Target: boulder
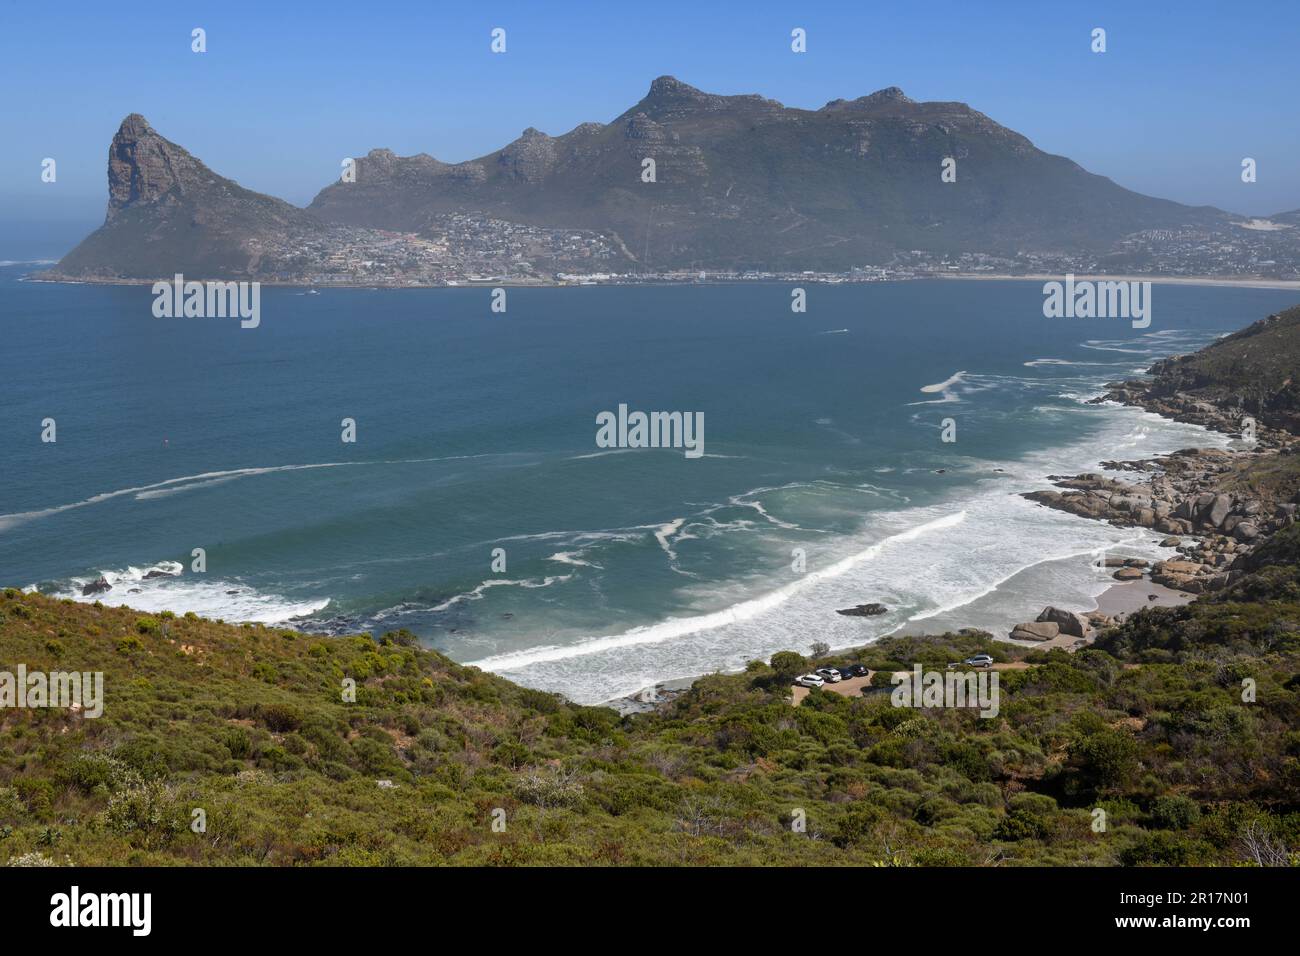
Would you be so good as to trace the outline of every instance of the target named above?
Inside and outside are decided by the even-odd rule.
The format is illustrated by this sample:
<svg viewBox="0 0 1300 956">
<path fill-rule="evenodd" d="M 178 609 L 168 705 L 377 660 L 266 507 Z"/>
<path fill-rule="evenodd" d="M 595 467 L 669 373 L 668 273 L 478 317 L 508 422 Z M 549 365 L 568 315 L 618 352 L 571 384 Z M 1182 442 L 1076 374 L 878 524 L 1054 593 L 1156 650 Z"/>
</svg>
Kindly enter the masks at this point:
<svg viewBox="0 0 1300 956">
<path fill-rule="evenodd" d="M 90 583 L 83 587 L 82 592 L 83 596 L 105 592 L 111 590 L 112 586 L 102 575 L 95 581 Z"/>
<path fill-rule="evenodd" d="M 1122 581 L 1137 580 L 1143 578 L 1143 570 L 1136 568 L 1122 567 L 1111 576 L 1116 580 Z"/>
<path fill-rule="evenodd" d="M 1011 640 L 1028 641 L 1046 641 L 1057 637 L 1060 632 L 1060 627 L 1054 622 L 1028 622 L 1016 625 L 1010 633 Z"/>
<path fill-rule="evenodd" d="M 1256 525 L 1248 521 L 1244 521 L 1236 525 L 1234 532 L 1235 537 L 1240 541 L 1245 542 L 1252 541 L 1259 536 L 1259 531 Z"/>
<path fill-rule="evenodd" d="M 1193 575 L 1164 572 L 1158 572 L 1152 575 L 1152 581 L 1175 590 L 1185 591 L 1191 593 L 1199 593 L 1204 588 L 1200 578 Z"/>
<path fill-rule="evenodd" d="M 1232 500 L 1230 496 L 1221 493 L 1214 496 L 1205 519 L 1210 524 L 1216 527 L 1221 527 L 1231 510 Z"/>
<path fill-rule="evenodd" d="M 1086 635 L 1088 625 L 1079 614 L 1050 606 L 1046 606 L 1036 619 L 1037 623 L 1049 622 L 1057 624 L 1060 633 L 1081 638 Z"/>
</svg>

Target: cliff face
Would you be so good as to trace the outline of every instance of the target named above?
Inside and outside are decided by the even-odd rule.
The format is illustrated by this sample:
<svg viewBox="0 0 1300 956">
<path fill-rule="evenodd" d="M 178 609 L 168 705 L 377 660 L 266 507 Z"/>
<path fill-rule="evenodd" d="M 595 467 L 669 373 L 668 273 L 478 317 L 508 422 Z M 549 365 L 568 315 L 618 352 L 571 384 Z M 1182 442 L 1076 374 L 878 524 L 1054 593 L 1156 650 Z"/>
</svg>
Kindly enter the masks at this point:
<svg viewBox="0 0 1300 956">
<path fill-rule="evenodd" d="M 109 199 L 107 218 L 111 220 L 122 210 L 132 205 L 180 201 L 188 189 L 193 193 L 218 178 L 200 162 L 183 149 L 159 136 L 141 114 L 130 114 L 122 123 L 110 146 L 108 167 Z"/>
<path fill-rule="evenodd" d="M 107 166 L 109 201 L 104 225 L 73 250 L 48 274 L 52 277 L 142 279 L 168 277 L 178 272 L 197 279 L 208 277 L 230 278 L 261 275 L 276 264 L 263 260 L 259 246 L 270 236 L 311 235 L 323 228 L 315 217 L 279 199 L 250 191 L 219 175 L 181 147 L 158 134 L 140 114 L 125 117 L 110 145 Z"/>
</svg>

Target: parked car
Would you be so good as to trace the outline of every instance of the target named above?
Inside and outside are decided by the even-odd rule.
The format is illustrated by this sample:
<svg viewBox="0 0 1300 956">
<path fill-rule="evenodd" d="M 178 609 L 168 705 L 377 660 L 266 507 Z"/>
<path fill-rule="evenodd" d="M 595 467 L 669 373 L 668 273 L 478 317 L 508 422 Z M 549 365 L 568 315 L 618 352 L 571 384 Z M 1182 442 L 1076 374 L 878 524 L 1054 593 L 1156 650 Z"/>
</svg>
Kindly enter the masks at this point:
<svg viewBox="0 0 1300 956">
<path fill-rule="evenodd" d="M 992 657 L 987 654 L 980 654 L 967 658 L 962 662 L 966 665 L 976 667 L 991 667 L 994 662 Z"/>
<path fill-rule="evenodd" d="M 816 670 L 816 675 L 822 678 L 825 682 L 834 683 L 840 682 L 843 678 L 839 671 L 833 668 L 828 667 Z"/>
<path fill-rule="evenodd" d="M 865 677 L 868 673 L 868 668 L 859 663 L 855 663 L 838 667 L 837 669 L 843 678 L 847 679 L 853 677 Z"/>
<path fill-rule="evenodd" d="M 795 685 L 811 688 L 819 688 L 823 686 L 825 682 L 822 678 L 815 674 L 805 674 L 795 679 Z"/>
</svg>

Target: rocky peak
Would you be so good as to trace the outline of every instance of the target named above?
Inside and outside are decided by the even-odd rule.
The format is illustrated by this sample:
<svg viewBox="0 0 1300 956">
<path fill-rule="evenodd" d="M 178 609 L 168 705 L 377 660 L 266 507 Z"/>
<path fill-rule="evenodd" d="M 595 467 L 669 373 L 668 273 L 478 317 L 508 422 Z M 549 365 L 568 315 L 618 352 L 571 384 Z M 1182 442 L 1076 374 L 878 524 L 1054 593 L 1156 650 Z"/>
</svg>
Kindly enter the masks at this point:
<svg viewBox="0 0 1300 956">
<path fill-rule="evenodd" d="M 887 109 L 891 107 L 916 105 L 916 101 L 907 96 L 901 89 L 895 86 L 891 86 L 852 100 L 838 99 L 828 102 L 821 110 L 825 111 Z"/>
<path fill-rule="evenodd" d="M 866 104 L 886 103 L 912 104 L 916 102 L 909 97 L 898 87 L 892 86 L 877 91 L 864 97 L 860 101 Z"/>
<path fill-rule="evenodd" d="M 110 145 L 108 171 L 110 197 L 107 218 L 111 219 L 127 206 L 165 201 L 185 195 L 187 191 L 210 182 L 215 178 L 211 172 L 185 150 L 157 134 L 142 115 L 133 112 L 124 119 Z"/>
<path fill-rule="evenodd" d="M 553 167 L 556 160 L 556 148 L 553 138 L 530 126 L 521 135 L 518 139 L 503 149 L 499 154 L 498 161 L 512 178 L 528 182 L 540 182 Z"/>
<path fill-rule="evenodd" d="M 659 103 L 666 105 L 676 105 L 684 102 L 697 101 L 708 99 L 708 94 L 669 75 L 663 75 L 652 81 L 648 92 L 645 101 Z"/>
</svg>

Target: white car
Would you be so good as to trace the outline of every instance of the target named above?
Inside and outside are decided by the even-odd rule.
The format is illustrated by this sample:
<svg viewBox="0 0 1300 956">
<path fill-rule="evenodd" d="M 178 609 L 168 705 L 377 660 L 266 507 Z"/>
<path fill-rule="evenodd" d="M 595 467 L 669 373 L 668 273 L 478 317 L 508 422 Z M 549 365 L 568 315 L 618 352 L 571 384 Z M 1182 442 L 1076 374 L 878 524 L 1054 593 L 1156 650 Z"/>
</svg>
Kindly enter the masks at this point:
<svg viewBox="0 0 1300 956">
<path fill-rule="evenodd" d="M 965 659 L 963 663 L 969 666 L 980 667 L 992 667 L 994 662 L 991 656 L 987 654 L 979 654 Z"/>
<path fill-rule="evenodd" d="M 799 677 L 794 681 L 796 685 L 809 688 L 819 688 L 823 686 L 825 682 L 822 678 L 815 674 L 806 674 Z"/>
<path fill-rule="evenodd" d="M 830 668 L 823 668 L 816 671 L 816 676 L 820 677 L 826 682 L 831 683 L 835 683 L 839 682 L 843 679 L 841 674 L 837 670 Z"/>
</svg>

